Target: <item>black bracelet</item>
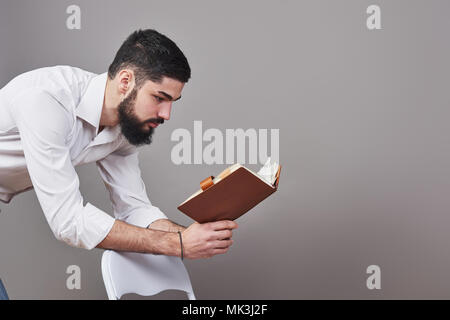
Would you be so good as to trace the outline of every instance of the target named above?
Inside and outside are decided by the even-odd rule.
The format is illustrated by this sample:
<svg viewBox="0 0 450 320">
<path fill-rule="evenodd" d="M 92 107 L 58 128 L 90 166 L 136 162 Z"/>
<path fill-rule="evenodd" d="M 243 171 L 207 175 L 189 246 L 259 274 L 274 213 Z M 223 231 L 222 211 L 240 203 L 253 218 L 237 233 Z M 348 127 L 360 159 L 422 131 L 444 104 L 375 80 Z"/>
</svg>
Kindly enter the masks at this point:
<svg viewBox="0 0 450 320">
<path fill-rule="evenodd" d="M 180 231 L 178 231 L 179 236 L 180 240 L 181 253 L 181 257 L 182 261 L 184 259 L 183 252 L 183 246 L 182 239 L 182 235 Z"/>
</svg>

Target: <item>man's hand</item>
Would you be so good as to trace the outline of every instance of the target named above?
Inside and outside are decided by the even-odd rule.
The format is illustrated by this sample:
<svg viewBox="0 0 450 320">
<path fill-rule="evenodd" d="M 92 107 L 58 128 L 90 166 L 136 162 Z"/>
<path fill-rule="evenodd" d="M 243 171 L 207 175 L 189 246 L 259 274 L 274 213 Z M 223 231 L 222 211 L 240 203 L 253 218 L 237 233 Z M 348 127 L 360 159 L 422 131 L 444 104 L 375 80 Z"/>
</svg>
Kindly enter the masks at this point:
<svg viewBox="0 0 450 320">
<path fill-rule="evenodd" d="M 182 237 L 184 253 L 185 257 L 190 259 L 207 258 L 211 257 L 217 254 L 222 254 L 226 253 L 233 242 L 232 238 L 232 230 L 238 227 L 236 222 L 228 220 L 200 224 L 196 222 L 190 225 L 187 229 L 182 232 Z"/>
</svg>

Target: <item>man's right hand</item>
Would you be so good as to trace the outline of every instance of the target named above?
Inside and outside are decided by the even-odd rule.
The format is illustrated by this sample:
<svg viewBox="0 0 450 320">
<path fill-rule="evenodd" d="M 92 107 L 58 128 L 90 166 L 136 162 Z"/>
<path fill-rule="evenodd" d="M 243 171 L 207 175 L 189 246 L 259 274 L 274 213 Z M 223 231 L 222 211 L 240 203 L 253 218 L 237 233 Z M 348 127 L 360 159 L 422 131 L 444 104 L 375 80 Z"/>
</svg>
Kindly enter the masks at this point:
<svg viewBox="0 0 450 320">
<path fill-rule="evenodd" d="M 184 257 L 191 259 L 208 258 L 218 254 L 226 253 L 233 242 L 232 238 L 232 229 L 235 229 L 239 226 L 234 221 L 226 220 L 219 221 L 200 224 L 196 222 L 192 224 L 185 230 L 182 233 L 183 251 Z"/>
</svg>

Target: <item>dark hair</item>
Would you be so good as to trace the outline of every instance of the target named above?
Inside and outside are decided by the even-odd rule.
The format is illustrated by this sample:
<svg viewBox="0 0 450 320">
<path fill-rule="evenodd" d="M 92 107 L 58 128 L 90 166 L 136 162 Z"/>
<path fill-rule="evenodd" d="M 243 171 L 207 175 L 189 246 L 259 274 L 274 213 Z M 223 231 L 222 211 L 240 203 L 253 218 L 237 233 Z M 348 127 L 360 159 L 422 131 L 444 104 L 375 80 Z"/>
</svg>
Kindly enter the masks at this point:
<svg viewBox="0 0 450 320">
<path fill-rule="evenodd" d="M 135 74 L 136 87 L 140 88 L 143 83 L 147 80 L 151 80 L 159 83 L 164 76 L 175 79 L 186 84 L 191 75 L 190 67 L 186 58 L 182 52 L 173 41 L 156 31 L 151 29 L 139 30 L 132 33 L 124 42 L 119 49 L 113 61 L 108 69 L 108 78 L 113 79 L 119 71 L 125 68 L 131 68 Z"/>
</svg>

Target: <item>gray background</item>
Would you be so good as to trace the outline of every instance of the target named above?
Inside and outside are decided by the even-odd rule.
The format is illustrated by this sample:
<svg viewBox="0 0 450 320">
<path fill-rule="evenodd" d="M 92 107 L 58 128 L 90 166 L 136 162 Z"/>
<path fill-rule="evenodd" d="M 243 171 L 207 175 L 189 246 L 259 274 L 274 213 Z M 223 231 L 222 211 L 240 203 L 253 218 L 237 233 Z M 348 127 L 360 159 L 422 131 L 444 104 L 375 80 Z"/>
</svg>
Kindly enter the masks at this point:
<svg viewBox="0 0 450 320">
<path fill-rule="evenodd" d="M 18 74 L 38 67 L 67 64 L 98 73 L 105 72 L 122 41 L 136 28 L 154 28 L 172 38 L 187 55 L 193 71 L 191 81 L 186 85 L 182 99 L 174 105 L 171 120 L 158 128 L 152 146 L 141 149 L 141 167 L 151 201 L 176 222 L 187 225 L 193 222 L 176 210 L 176 206 L 197 189 L 199 180 L 222 171 L 227 165 L 173 165 L 169 152 L 176 143 L 169 140 L 175 128 L 186 128 L 193 132 L 193 120 L 202 120 L 204 130 L 208 128 L 280 128 L 280 160 L 283 167 L 279 191 L 238 220 L 239 229 L 234 232 L 234 244 L 228 254 L 207 259 L 185 261 L 197 296 L 201 299 L 381 299 L 450 298 L 450 253 L 450 190 L 449 107 L 450 5 L 449 1 L 334 1 L 206 1 L 8 1 L 2 0 L 0 6 L 0 87 Z M 101 249 L 89 251 L 70 247 L 54 238 L 47 224 L 34 192 L 18 195 L 9 205 L 0 204 L 0 275 L 12 299 L 106 299 L 100 268 Z M 94 164 L 77 168 L 81 181 L 81 190 L 86 200 L 111 213 L 109 198 Z M 366 27 L 366 9 L 371 3 L 381 6 L 382 30 L 369 31 Z M 73 263 L 81 267 L 81 290 L 67 290 L 65 269 Z M 66 9 L 71 3 L 81 6 L 81 30 L 68 30 Z M 366 268 L 373 263 L 381 267 L 381 290 L 368 290 Z M 172 291 L 148 299 L 168 298 L 183 299 L 184 295 Z M 135 294 L 123 298 L 141 298 Z"/>
</svg>

